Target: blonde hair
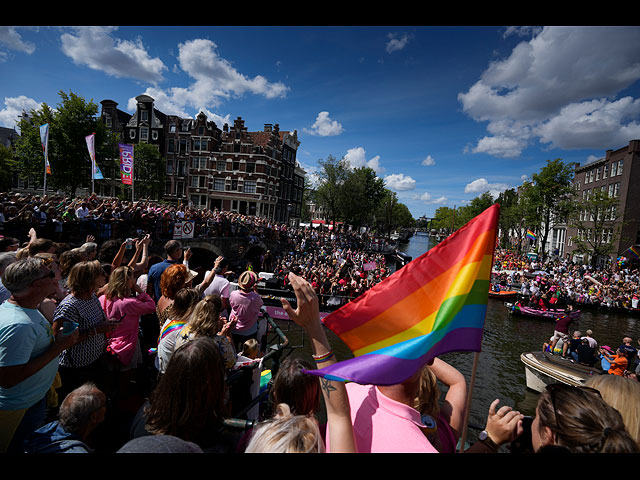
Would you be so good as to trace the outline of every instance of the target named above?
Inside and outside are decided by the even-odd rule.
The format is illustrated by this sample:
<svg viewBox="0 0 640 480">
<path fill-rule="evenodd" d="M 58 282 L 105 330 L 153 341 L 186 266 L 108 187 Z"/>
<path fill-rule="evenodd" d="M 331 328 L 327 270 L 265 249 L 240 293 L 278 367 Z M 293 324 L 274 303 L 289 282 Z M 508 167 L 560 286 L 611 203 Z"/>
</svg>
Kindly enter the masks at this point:
<svg viewBox="0 0 640 480">
<path fill-rule="evenodd" d="M 220 331 L 219 319 L 219 315 L 222 308 L 222 303 L 219 295 L 208 295 L 197 303 L 187 324 L 187 331 L 195 336 L 208 336 L 213 337 Z"/>
<path fill-rule="evenodd" d="M 70 270 L 67 282 L 70 289 L 73 293 L 93 293 L 95 289 L 98 277 L 105 274 L 103 268 L 98 260 L 94 260 L 92 261 L 85 261 L 77 263 Z"/>
<path fill-rule="evenodd" d="M 241 352 L 243 356 L 249 357 L 258 353 L 259 345 L 258 341 L 256 339 L 252 338 L 244 342 L 243 346 L 242 347 L 242 352 Z"/>
<path fill-rule="evenodd" d="M 245 453 L 324 453 L 325 449 L 324 443 L 321 437 L 316 419 L 312 416 L 302 415 L 292 415 L 288 404 L 281 403 L 277 407 L 278 412 L 274 418 L 261 423 L 255 428 Z"/>
<path fill-rule="evenodd" d="M 596 389 L 601 393 L 603 400 L 618 411 L 621 415 L 626 428 L 631 437 L 640 445 L 640 383 L 634 379 L 623 377 L 616 375 L 597 375 L 589 378 L 584 384 Z"/>
<path fill-rule="evenodd" d="M 133 269 L 127 266 L 122 266 L 115 268 L 111 273 L 105 295 L 107 299 L 119 298 L 122 299 L 131 296 L 131 290 L 129 282 L 133 274 Z"/>
</svg>

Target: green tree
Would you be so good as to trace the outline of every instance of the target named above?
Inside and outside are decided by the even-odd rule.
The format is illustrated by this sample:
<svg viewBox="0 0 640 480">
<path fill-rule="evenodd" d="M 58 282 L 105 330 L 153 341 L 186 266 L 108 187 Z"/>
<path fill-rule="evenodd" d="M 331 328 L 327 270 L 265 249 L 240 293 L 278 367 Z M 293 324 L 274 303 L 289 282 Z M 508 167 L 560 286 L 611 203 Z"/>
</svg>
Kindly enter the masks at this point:
<svg viewBox="0 0 640 480">
<path fill-rule="evenodd" d="M 576 252 L 590 256 L 592 265 L 596 265 L 599 259 L 616 253 L 615 246 L 621 227 L 617 219 L 617 212 L 619 201 L 617 197 L 609 197 L 607 193 L 595 189 L 587 198 L 583 199 L 575 195 L 575 203 L 570 215 L 569 225 L 577 229 L 577 234 L 572 238 L 576 246 Z"/>
<path fill-rule="evenodd" d="M 100 160 L 108 152 L 105 146 L 106 128 L 97 116 L 98 106 L 92 101 L 88 101 L 72 92 L 66 93 L 60 90 L 61 101 L 55 110 L 50 108 L 47 104 L 43 104 L 40 110 L 32 110 L 27 118 L 23 118 L 19 123 L 21 138 L 16 145 L 16 158 L 21 166 L 20 175 L 24 177 L 31 176 L 42 179 L 44 171 L 44 159 L 39 130 L 41 125 L 49 124 L 48 156 L 52 173 L 47 179 L 47 185 L 75 194 L 77 187 L 89 187 L 91 183 L 91 163 L 85 137 L 95 132 L 96 161 L 100 166 Z"/>
<path fill-rule="evenodd" d="M 385 188 L 382 199 L 379 204 L 375 213 L 375 224 L 376 228 L 380 233 L 385 234 L 389 237 L 392 231 L 399 228 L 407 228 L 413 226 L 415 221 L 407 206 L 399 202 L 396 193 L 390 190 Z"/>
<path fill-rule="evenodd" d="M 363 167 L 352 170 L 348 170 L 341 188 L 341 194 L 339 198 L 339 208 L 341 215 L 345 222 L 351 225 L 357 230 L 363 226 L 370 226 L 374 218 L 374 214 L 381 202 L 385 194 L 384 180 L 378 177 L 373 169 L 366 167 Z"/>
<path fill-rule="evenodd" d="M 10 148 L 5 147 L 4 145 L 0 145 L 0 189 L 3 191 L 7 191 L 11 188 L 12 184 L 12 177 L 16 167 L 16 162 L 14 158 L 13 154 Z"/>
<path fill-rule="evenodd" d="M 538 243 L 539 252 L 545 257 L 546 242 L 553 223 L 565 223 L 571 209 L 573 168 L 572 164 L 564 164 L 560 158 L 553 160 L 549 160 L 539 173 L 532 175 L 532 187 L 525 190 L 525 201 L 529 202 L 536 212 L 535 225 L 539 232 Z"/>
<path fill-rule="evenodd" d="M 165 183 L 165 163 L 161 154 L 157 146 L 145 143 L 139 143 L 134 146 L 134 190 L 135 198 L 143 198 L 158 199 L 162 195 Z"/>
<path fill-rule="evenodd" d="M 316 191 L 316 199 L 319 205 L 323 205 L 328 213 L 329 219 L 333 225 L 342 218 L 340 208 L 342 203 L 343 185 L 346 180 L 349 170 L 348 162 L 344 159 L 338 160 L 330 154 L 327 159 L 317 161 L 320 167 L 319 176 L 319 185 Z"/>
</svg>

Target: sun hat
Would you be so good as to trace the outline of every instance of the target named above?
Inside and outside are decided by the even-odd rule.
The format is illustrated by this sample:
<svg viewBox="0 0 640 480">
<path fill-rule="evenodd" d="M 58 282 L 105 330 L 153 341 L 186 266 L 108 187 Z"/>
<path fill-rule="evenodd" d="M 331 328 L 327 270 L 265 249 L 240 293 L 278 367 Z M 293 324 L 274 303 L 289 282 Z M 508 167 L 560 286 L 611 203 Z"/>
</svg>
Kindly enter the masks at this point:
<svg viewBox="0 0 640 480">
<path fill-rule="evenodd" d="M 258 279 L 257 275 L 252 271 L 245 271 L 239 276 L 238 283 L 239 287 L 243 290 L 250 290 L 254 285 Z"/>
</svg>

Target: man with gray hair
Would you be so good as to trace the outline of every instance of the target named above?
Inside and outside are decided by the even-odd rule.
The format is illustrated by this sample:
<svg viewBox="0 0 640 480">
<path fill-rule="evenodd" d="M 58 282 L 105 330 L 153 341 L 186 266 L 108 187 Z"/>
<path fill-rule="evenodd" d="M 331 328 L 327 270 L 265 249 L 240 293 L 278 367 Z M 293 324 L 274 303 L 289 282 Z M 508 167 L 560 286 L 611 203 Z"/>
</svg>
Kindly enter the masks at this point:
<svg viewBox="0 0 640 480">
<path fill-rule="evenodd" d="M 25 453 L 92 453 L 93 451 L 88 445 L 90 435 L 100 423 L 104 420 L 106 411 L 106 395 L 92 383 L 86 383 L 70 392 L 61 404 L 58 415 L 58 420 L 52 422 L 35 431 L 25 442 Z"/>
<path fill-rule="evenodd" d="M 9 299 L 12 294 L 6 288 L 2 282 L 1 279 L 2 276 L 6 267 L 18 260 L 17 259 L 15 252 L 6 252 L 4 253 L 0 253 L 0 304 Z"/>
<path fill-rule="evenodd" d="M 37 308 L 43 300 L 54 293 L 58 287 L 55 271 L 48 267 L 48 259 L 29 257 L 10 264 L 5 270 L 1 280 L 12 296 L 0 306 L 0 452 L 22 452 L 24 438 L 43 424 L 45 418 L 46 396 L 51 387 L 58 369 L 58 355 L 78 341 L 78 328 L 68 332 L 53 331 L 52 326 Z"/>
</svg>

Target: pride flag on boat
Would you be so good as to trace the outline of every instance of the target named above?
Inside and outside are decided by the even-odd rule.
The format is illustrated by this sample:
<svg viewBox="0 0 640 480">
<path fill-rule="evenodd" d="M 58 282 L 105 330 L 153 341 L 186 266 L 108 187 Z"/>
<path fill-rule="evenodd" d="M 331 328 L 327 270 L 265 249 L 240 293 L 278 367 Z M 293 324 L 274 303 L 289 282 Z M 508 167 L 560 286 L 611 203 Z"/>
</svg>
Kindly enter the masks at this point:
<svg viewBox="0 0 640 480">
<path fill-rule="evenodd" d="M 537 240 L 537 235 L 532 231 L 528 229 L 526 234 L 527 238 L 529 238 L 533 240 Z"/>
<path fill-rule="evenodd" d="M 390 385 L 403 382 L 438 355 L 454 351 L 480 351 L 482 339 L 499 214 L 499 205 L 495 204 L 449 237 L 359 297 L 327 316 L 323 322 L 353 351 L 354 357 L 318 370 L 306 370 L 305 372 L 332 380 L 351 381 L 362 384 Z"/>
</svg>

